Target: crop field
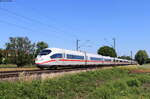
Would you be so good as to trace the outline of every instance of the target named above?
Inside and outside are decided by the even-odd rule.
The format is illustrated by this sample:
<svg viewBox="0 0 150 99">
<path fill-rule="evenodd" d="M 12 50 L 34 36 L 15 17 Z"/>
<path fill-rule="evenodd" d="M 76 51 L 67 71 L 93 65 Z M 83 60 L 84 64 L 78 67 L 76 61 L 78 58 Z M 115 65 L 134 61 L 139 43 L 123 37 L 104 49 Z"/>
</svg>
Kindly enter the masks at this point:
<svg viewBox="0 0 150 99">
<path fill-rule="evenodd" d="M 135 68 L 137 69 L 136 65 L 134 68 L 130 69 L 126 67 L 116 67 L 109 69 L 98 70 L 85 72 L 80 73 L 72 75 L 66 75 L 62 77 L 57 77 L 52 79 L 48 79 L 43 81 L 39 80 L 31 81 L 5 82 L 0 82 L 0 99 L 52 99 L 149 99 L 150 97 L 150 74 L 148 73 L 136 74 L 138 73 L 133 73 L 129 72 Z"/>
</svg>

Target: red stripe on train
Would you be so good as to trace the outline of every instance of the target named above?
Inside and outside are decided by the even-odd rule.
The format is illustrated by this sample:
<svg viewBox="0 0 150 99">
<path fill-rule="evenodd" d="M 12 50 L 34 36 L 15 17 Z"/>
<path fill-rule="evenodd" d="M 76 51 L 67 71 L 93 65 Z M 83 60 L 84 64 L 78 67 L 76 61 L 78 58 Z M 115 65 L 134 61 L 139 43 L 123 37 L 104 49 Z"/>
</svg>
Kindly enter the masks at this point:
<svg viewBox="0 0 150 99">
<path fill-rule="evenodd" d="M 99 61 L 87 60 L 76 60 L 64 59 L 59 59 L 58 61 L 68 61 L 77 62 L 75 61 L 80 62 L 91 62 L 104 63 L 109 63 L 111 62 L 103 61 Z M 50 61 L 46 61 L 41 63 L 35 63 L 38 64 L 42 64 L 52 62 L 56 61 L 58 60 L 48 60 Z"/>
<path fill-rule="evenodd" d="M 56 61 L 57 60 L 48 60 L 50 61 L 46 61 L 41 63 L 35 63 L 38 64 L 43 64 Z"/>
</svg>

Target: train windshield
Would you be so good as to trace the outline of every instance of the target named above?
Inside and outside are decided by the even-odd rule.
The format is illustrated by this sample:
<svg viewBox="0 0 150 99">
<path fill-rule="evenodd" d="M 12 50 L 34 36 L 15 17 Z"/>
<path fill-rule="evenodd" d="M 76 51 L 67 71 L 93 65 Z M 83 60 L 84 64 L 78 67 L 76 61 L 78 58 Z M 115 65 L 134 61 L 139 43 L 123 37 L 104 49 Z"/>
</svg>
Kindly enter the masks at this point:
<svg viewBox="0 0 150 99">
<path fill-rule="evenodd" d="M 43 50 L 38 54 L 41 55 L 47 55 L 51 53 L 51 50 Z"/>
</svg>

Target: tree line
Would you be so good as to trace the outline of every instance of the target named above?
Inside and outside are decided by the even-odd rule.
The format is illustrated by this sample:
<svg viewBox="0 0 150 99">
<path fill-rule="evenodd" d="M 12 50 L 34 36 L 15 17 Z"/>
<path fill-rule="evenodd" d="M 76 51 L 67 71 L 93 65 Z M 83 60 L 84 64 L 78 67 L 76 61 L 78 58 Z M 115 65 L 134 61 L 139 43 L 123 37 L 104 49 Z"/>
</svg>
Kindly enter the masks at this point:
<svg viewBox="0 0 150 99">
<path fill-rule="evenodd" d="M 143 64 L 150 63 L 150 58 L 148 56 L 147 52 L 144 50 L 139 50 L 135 55 L 134 59 L 131 58 L 133 57 L 129 56 L 119 56 L 118 58 L 122 59 L 133 60 L 134 60 L 138 62 L 138 64 L 142 65 Z M 108 46 L 104 46 L 99 48 L 97 53 L 104 56 L 117 57 L 117 54 L 114 48 Z"/>
<path fill-rule="evenodd" d="M 35 58 L 42 49 L 47 48 L 49 47 L 47 43 L 43 41 L 36 43 L 31 42 L 28 37 L 10 37 L 8 42 L 5 45 L 5 49 L 0 49 L 0 64 L 15 64 L 19 67 L 30 64 L 34 64 Z M 150 63 L 150 58 L 148 58 L 148 55 L 146 51 L 144 50 L 139 50 L 136 54 L 134 60 L 135 60 L 141 65 L 146 63 Z M 107 46 L 103 46 L 98 49 L 97 53 L 104 56 L 117 57 L 117 53 L 114 48 Z M 133 59 L 129 56 L 119 56 L 118 58 L 130 60 Z"/>
<path fill-rule="evenodd" d="M 34 64 L 34 60 L 38 53 L 43 49 L 48 47 L 48 44 L 42 41 L 41 41 L 37 43 L 32 43 L 29 39 L 28 37 L 10 37 L 9 40 L 10 41 L 5 44 L 5 49 L 0 49 L 0 64 L 15 64 L 19 67 L 21 67 L 25 65 L 32 64 Z"/>
</svg>

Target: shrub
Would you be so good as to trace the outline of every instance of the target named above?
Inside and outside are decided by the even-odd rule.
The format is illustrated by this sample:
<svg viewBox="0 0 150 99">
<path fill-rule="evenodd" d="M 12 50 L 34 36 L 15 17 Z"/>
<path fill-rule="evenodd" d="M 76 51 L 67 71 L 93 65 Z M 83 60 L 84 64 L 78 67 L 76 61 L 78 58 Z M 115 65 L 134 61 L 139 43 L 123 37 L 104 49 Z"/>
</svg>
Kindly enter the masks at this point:
<svg viewBox="0 0 150 99">
<path fill-rule="evenodd" d="M 142 84 L 141 83 L 138 79 L 131 79 L 127 81 L 128 86 L 133 87 L 138 87 Z"/>
</svg>

